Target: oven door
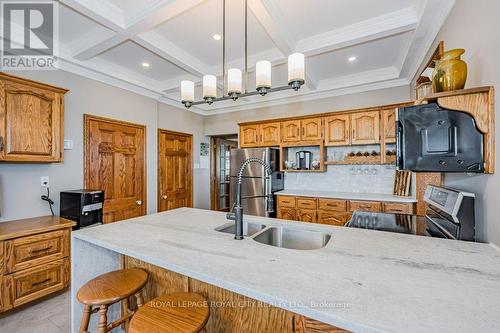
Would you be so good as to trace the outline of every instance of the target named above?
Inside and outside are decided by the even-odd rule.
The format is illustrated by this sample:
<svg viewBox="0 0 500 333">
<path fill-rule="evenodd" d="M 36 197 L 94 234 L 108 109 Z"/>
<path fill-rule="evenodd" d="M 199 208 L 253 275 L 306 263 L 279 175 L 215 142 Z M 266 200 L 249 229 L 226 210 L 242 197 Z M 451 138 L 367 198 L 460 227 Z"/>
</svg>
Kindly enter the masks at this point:
<svg viewBox="0 0 500 333">
<path fill-rule="evenodd" d="M 440 214 L 436 211 L 428 207 L 425 218 L 427 223 L 427 227 L 426 231 L 432 236 L 435 237 L 451 239 L 459 239 L 460 231 L 460 226 L 449 220 Z"/>
</svg>

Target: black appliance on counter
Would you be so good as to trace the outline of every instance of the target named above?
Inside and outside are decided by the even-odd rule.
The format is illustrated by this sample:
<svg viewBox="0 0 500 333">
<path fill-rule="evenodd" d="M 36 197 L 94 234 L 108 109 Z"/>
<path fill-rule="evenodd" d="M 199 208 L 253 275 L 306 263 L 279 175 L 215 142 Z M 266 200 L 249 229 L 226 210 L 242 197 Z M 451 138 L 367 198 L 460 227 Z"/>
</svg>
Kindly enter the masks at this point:
<svg viewBox="0 0 500 333">
<path fill-rule="evenodd" d="M 370 229 L 384 231 L 450 239 L 469 241 L 476 241 L 474 205 L 475 198 L 475 194 L 430 185 L 426 189 L 424 200 L 426 203 L 426 216 L 420 216 L 366 212 L 358 211 L 354 212 L 352 219 L 345 225 L 348 227 Z"/>
<path fill-rule="evenodd" d="M 406 107 L 398 109 L 397 122 L 397 169 L 427 172 L 484 172 L 483 139 L 483 135 L 478 129 L 472 116 L 463 112 L 444 109 L 435 103 Z"/>
<path fill-rule="evenodd" d="M 311 170 L 312 158 L 312 152 L 303 150 L 301 151 L 296 152 L 296 161 L 297 169 L 300 170 Z"/>
<path fill-rule="evenodd" d="M 75 221 L 77 225 L 72 228 L 74 230 L 102 223 L 103 213 L 104 191 L 98 190 L 87 190 L 81 189 L 79 190 L 65 191 L 60 193 L 60 217 Z"/>
</svg>

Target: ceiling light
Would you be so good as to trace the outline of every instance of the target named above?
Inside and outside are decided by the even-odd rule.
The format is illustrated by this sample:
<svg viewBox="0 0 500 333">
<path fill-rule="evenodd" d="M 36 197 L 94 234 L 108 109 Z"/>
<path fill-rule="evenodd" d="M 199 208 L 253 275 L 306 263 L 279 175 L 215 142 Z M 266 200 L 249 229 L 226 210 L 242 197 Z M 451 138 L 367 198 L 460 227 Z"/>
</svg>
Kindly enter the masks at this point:
<svg viewBox="0 0 500 333">
<path fill-rule="evenodd" d="M 142 67 L 147 68 L 151 67 L 149 66 L 151 65 L 147 62 L 142 62 Z"/>
<path fill-rule="evenodd" d="M 194 105 L 209 104 L 230 99 L 235 101 L 240 97 L 244 97 L 253 96 L 259 94 L 263 96 L 268 93 L 291 89 L 298 91 L 305 82 L 304 54 L 298 53 L 294 53 L 288 57 L 288 84 L 276 87 L 272 87 L 271 83 L 272 69 L 272 64 L 268 61 L 258 61 L 255 66 L 256 84 L 256 91 L 247 91 L 248 83 L 248 52 L 246 47 L 248 39 L 247 31 L 248 21 L 247 11 L 245 9 L 245 17 L 244 21 L 245 33 L 244 39 L 245 43 L 244 54 L 245 65 L 244 72 L 237 68 L 231 68 L 226 72 L 226 44 L 223 39 L 222 48 L 222 96 L 217 98 L 217 77 L 213 75 L 203 75 L 203 100 L 194 101 L 194 82 L 190 81 L 181 81 L 181 101 L 187 109 Z M 212 36 L 214 40 L 221 40 L 225 36 L 226 30 L 225 0 L 223 0 L 223 27 L 222 36 L 216 33 Z M 243 87 L 243 79 L 245 90 Z"/>
<path fill-rule="evenodd" d="M 357 57 L 356 56 L 352 56 L 348 58 L 349 63 L 350 62 L 353 62 L 357 60 Z"/>
</svg>

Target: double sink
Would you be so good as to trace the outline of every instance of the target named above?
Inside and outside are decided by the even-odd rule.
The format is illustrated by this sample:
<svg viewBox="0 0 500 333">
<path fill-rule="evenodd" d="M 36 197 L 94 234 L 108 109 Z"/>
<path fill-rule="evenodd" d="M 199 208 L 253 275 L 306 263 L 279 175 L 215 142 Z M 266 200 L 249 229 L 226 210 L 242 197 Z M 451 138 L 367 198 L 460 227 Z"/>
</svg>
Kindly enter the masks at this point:
<svg viewBox="0 0 500 333">
<path fill-rule="evenodd" d="M 331 239 L 331 235 L 329 234 L 318 231 L 311 231 L 292 228 L 288 228 L 281 226 L 267 226 L 263 224 L 252 222 L 243 222 L 243 230 L 244 236 L 250 237 L 257 242 L 268 245 L 282 248 L 302 250 L 310 250 L 319 249 L 325 247 Z M 221 232 L 231 234 L 235 234 L 235 223 L 228 223 L 216 228 L 215 230 Z"/>
</svg>

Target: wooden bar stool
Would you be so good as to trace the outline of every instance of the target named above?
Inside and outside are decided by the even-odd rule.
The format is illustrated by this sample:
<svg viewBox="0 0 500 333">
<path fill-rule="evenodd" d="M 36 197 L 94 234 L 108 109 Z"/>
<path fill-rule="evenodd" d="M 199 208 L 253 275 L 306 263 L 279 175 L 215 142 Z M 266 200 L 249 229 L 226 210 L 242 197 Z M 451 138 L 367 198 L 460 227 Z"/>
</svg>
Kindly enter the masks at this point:
<svg viewBox="0 0 500 333">
<path fill-rule="evenodd" d="M 110 272 L 99 276 L 89 281 L 79 289 L 77 296 L 78 300 L 85 305 L 79 332 L 82 333 L 88 333 L 88 328 L 91 314 L 99 311 L 98 333 L 105 333 L 115 328 L 124 323 L 128 325 L 134 311 L 130 310 L 129 303 L 129 297 L 135 295 L 138 307 L 143 306 L 143 299 L 141 291 L 148 279 L 148 273 L 144 270 L 136 268 L 128 269 Z M 109 306 L 123 300 L 124 315 L 117 320 L 109 324 L 107 322 L 107 314 Z"/>
<path fill-rule="evenodd" d="M 132 318 L 129 327 L 128 333 L 196 333 L 201 331 L 207 322 L 209 317 L 209 308 L 207 300 L 202 296 L 195 293 L 181 292 L 162 296 L 152 300 L 138 310 Z"/>
</svg>

